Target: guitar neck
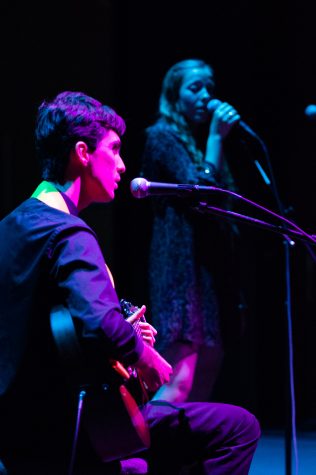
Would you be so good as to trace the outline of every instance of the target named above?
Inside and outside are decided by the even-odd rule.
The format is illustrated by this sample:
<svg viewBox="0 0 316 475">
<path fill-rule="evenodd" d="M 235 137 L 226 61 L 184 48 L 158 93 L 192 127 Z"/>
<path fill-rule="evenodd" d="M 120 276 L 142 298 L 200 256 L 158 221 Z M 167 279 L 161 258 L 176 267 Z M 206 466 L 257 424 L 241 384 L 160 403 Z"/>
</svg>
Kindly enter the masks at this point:
<svg viewBox="0 0 316 475">
<path fill-rule="evenodd" d="M 127 318 L 134 314 L 140 308 L 123 299 L 121 299 L 120 302 L 121 307 L 123 315 Z M 138 336 L 141 337 L 141 332 L 139 322 L 146 322 L 145 316 L 143 314 L 137 321 L 132 324 L 133 327 L 137 333 Z"/>
<path fill-rule="evenodd" d="M 141 317 L 141 318 L 132 324 L 132 325 L 138 336 L 138 337 L 142 338 L 142 335 L 140 326 L 139 322 L 142 321 L 142 322 L 146 322 L 145 318 Z"/>
</svg>

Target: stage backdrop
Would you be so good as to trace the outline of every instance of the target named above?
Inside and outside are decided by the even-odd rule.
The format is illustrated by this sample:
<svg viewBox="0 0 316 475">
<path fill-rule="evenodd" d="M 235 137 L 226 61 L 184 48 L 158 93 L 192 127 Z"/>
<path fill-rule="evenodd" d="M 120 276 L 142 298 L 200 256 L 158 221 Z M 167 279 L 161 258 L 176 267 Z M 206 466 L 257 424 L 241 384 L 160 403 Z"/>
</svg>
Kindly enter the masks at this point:
<svg viewBox="0 0 316 475">
<path fill-rule="evenodd" d="M 62 90 L 81 90 L 113 106 L 126 119 L 127 129 L 122 152 L 128 168 L 115 202 L 106 206 L 95 206 L 83 215 L 99 234 L 101 246 L 114 274 L 119 295 L 139 304 L 147 303 L 147 247 L 150 230 L 150 212 L 147 200 L 136 200 L 129 192 L 129 182 L 139 174 L 144 128 L 154 120 L 161 81 L 166 69 L 178 60 L 190 57 L 200 57 L 214 65 L 218 97 L 234 105 L 243 118 L 258 134 L 268 150 L 280 199 L 287 212 L 287 218 L 293 220 L 306 231 L 316 234 L 315 187 L 316 122 L 307 119 L 304 113 L 306 105 L 316 102 L 316 75 L 314 10 L 300 2 L 282 2 L 278 9 L 265 3 L 246 0 L 222 2 L 195 1 L 187 4 L 182 1 L 157 2 L 108 0 L 68 1 L 39 4 L 11 1 L 1 3 L 0 55 L 2 83 L 0 188 L 2 217 L 31 193 L 39 179 L 33 144 L 33 128 L 36 109 L 43 98 L 49 98 Z M 287 333 L 285 257 L 283 238 L 269 232 L 243 225 L 243 252 L 242 271 L 246 285 L 247 309 L 245 313 L 243 335 L 229 346 L 216 394 L 217 399 L 244 405 L 256 413 L 264 427 L 284 427 L 287 373 Z M 298 240 L 290 252 L 295 374 L 298 424 L 302 427 L 316 427 L 316 407 L 315 292 L 316 278 L 312 250 Z M 239 170 L 240 193 L 278 212 L 277 204 L 249 157 L 240 157 L 239 163 L 233 165 Z M 253 145 L 253 158 L 266 163 L 262 148 Z"/>
</svg>

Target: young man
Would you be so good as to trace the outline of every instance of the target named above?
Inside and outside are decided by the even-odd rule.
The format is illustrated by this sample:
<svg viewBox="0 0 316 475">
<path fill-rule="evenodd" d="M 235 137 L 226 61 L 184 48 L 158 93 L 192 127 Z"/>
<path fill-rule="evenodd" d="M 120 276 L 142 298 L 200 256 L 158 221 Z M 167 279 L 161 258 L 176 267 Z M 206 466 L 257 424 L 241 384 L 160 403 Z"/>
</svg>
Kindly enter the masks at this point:
<svg viewBox="0 0 316 475">
<path fill-rule="evenodd" d="M 0 278 L 2 287 L 0 312 L 0 387 L 2 416 L 0 452 L 3 449 L 3 460 L 14 473 L 49 474 L 53 467 L 60 474 L 60 467 L 66 468 L 73 429 L 74 408 L 60 376 L 49 323 L 49 314 L 54 305 L 63 304 L 77 323 L 81 340 L 88 343 L 88 347 L 102 347 L 108 356 L 128 366 L 134 366 L 150 391 L 155 391 L 170 378 L 172 367 L 153 348 L 155 330 L 148 325 L 140 338 L 132 325 L 124 318 L 112 279 L 93 231 L 77 214 L 94 202 L 105 203 L 113 200 L 125 166 L 120 155 L 121 138 L 125 130 L 125 122 L 115 111 L 83 93 L 65 91 L 49 102 L 44 101 L 39 108 L 35 132 L 36 144 L 43 180 L 33 194 L 0 222 Z M 255 417 L 242 408 L 223 404 L 199 403 L 185 403 L 175 406 L 163 401 L 154 401 L 142 407 L 142 413 L 150 428 L 151 446 L 144 454 L 148 459 L 151 474 L 177 474 L 183 465 L 193 466 L 194 473 L 247 475 L 261 430 Z M 142 307 L 132 318 L 137 319 L 143 315 L 146 307 Z"/>
</svg>

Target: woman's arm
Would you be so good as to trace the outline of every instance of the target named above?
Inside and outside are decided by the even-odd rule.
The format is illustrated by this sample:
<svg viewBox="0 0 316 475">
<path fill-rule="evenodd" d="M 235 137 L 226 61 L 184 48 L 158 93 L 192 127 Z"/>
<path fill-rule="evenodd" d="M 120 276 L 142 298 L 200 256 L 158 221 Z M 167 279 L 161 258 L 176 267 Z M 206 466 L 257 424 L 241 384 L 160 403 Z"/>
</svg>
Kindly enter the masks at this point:
<svg viewBox="0 0 316 475">
<path fill-rule="evenodd" d="M 210 125 L 209 134 L 206 146 L 206 150 L 205 159 L 206 163 L 213 165 L 217 173 L 221 173 L 223 166 L 223 144 L 225 139 L 232 129 L 235 124 L 239 121 L 240 117 L 238 113 L 230 104 L 223 102 L 214 111 Z"/>
</svg>

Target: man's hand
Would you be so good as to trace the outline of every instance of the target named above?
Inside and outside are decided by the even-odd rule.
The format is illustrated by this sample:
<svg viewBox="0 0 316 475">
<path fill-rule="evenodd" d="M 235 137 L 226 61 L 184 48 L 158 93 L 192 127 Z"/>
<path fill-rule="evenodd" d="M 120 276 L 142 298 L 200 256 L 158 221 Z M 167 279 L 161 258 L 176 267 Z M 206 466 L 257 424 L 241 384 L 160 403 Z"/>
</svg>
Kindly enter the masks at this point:
<svg viewBox="0 0 316 475">
<path fill-rule="evenodd" d="M 157 391 L 161 385 L 169 382 L 172 372 L 172 368 L 170 364 L 152 347 L 145 343 L 143 352 L 139 360 L 134 366 L 137 368 L 138 372 L 150 391 L 153 392 Z"/>
<path fill-rule="evenodd" d="M 129 323 L 133 325 L 136 330 L 140 335 L 144 341 L 153 347 L 155 342 L 155 336 L 157 333 L 157 331 L 152 325 L 145 321 L 145 322 L 140 320 L 144 315 L 146 311 L 146 306 L 144 305 L 139 309 L 132 315 L 126 319 Z"/>
</svg>

